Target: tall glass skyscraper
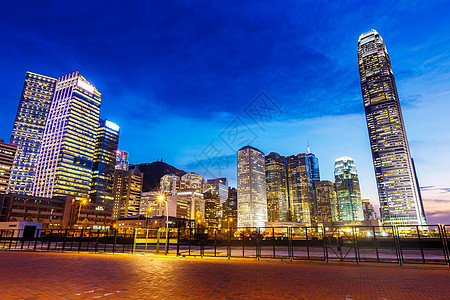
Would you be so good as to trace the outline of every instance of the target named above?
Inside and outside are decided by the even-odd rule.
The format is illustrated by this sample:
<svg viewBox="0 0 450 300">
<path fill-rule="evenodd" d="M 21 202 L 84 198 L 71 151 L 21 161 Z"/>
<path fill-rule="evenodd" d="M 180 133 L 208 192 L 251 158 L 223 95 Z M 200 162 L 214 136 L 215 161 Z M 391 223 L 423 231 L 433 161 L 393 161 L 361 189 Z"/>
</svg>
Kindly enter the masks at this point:
<svg viewBox="0 0 450 300">
<path fill-rule="evenodd" d="M 330 181 L 317 181 L 315 187 L 315 195 L 317 203 L 317 219 L 316 217 L 318 223 L 331 222 L 338 222 L 339 218 L 337 200 L 336 192 L 335 183 Z"/>
<path fill-rule="evenodd" d="M 363 98 L 375 172 L 381 209 L 381 217 L 386 224 L 398 225 L 403 224 L 413 224 L 426 225 L 426 220 L 418 184 L 408 144 L 394 76 L 392 71 L 390 59 L 383 40 L 376 30 L 360 35 L 357 50 L 362 94 Z"/>
<path fill-rule="evenodd" d="M 359 181 L 354 161 L 349 157 L 342 157 L 335 160 L 335 171 L 334 172 L 337 197 L 337 201 L 340 221 L 363 221 L 364 219 L 361 197 L 360 190 Z"/>
<path fill-rule="evenodd" d="M 251 146 L 246 146 L 237 151 L 237 194 L 238 200 L 237 204 L 238 220 L 238 227 L 264 227 L 267 220 L 267 205 L 265 171 L 265 157 L 263 152 Z"/>
<path fill-rule="evenodd" d="M 43 197 L 63 196 L 67 195 L 88 197 L 91 189 L 92 172 L 100 109 L 101 93 L 77 71 L 59 77 L 48 116 L 44 132 L 36 170 L 33 191 L 33 195 Z"/>
<path fill-rule="evenodd" d="M 112 206 L 114 205 L 114 197 L 113 192 L 114 178 L 116 159 L 116 153 L 118 145 L 119 135 L 119 126 L 111 121 L 101 119 L 99 122 L 94 155 L 91 190 L 90 195 L 92 202 Z"/>
<path fill-rule="evenodd" d="M 17 152 L 15 156 L 8 188 L 8 192 L 26 195 L 31 195 L 38 157 L 47 117 L 51 104 L 57 79 L 30 72 L 26 72 L 24 84 L 10 140 L 11 143 L 17 146 Z"/>
<path fill-rule="evenodd" d="M 287 170 L 289 194 L 289 199 L 291 219 L 292 221 L 301 222 L 306 226 L 310 226 L 314 221 L 314 209 L 313 186 L 313 178 L 309 154 L 302 153 L 297 155 L 287 156 Z"/>
<path fill-rule="evenodd" d="M 290 217 L 289 212 L 287 183 L 286 162 L 286 157 L 278 155 L 280 154 L 273 152 L 265 157 L 266 173 L 267 203 L 268 217 L 268 222 L 283 221 L 288 221 Z"/>
</svg>

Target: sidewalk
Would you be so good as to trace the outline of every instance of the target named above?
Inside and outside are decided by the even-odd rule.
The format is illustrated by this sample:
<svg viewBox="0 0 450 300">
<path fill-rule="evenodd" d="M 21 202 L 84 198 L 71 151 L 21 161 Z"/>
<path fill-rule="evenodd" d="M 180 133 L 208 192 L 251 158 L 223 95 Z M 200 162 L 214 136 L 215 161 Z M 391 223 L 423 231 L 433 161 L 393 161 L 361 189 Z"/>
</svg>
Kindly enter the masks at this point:
<svg viewBox="0 0 450 300">
<path fill-rule="evenodd" d="M 299 262 L 241 259 L 169 257 L 150 255 L 47 253 L 0 251 L 0 286 L 2 299 L 228 299 L 232 298 L 245 299 L 406 299 L 450 299 L 450 271 L 448 266 L 412 265 L 400 266 L 393 264 L 359 264 L 347 263 Z"/>
</svg>

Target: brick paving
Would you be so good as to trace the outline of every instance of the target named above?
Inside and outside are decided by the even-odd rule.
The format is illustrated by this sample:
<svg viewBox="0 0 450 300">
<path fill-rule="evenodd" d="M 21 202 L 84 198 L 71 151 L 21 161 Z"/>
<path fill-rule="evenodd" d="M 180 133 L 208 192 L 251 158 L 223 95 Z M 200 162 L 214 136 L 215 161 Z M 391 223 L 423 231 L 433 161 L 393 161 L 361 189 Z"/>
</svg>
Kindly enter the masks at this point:
<svg viewBox="0 0 450 300">
<path fill-rule="evenodd" d="M 233 259 L 168 257 L 148 255 L 48 253 L 0 251 L 0 299 L 203 299 L 397 299 L 450 299 L 450 271 L 448 266 L 433 266 L 411 265 L 401 267 L 397 265 L 379 264 L 332 263 L 328 264 L 321 262 L 294 262 L 274 260 Z"/>
</svg>

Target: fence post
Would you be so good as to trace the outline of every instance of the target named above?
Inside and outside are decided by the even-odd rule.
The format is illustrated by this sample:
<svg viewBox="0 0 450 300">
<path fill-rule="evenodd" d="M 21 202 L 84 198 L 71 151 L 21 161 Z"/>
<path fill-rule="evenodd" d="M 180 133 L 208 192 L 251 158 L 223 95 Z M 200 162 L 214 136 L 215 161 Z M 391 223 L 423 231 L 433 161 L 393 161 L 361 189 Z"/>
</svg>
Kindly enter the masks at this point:
<svg viewBox="0 0 450 300">
<path fill-rule="evenodd" d="M 375 226 L 372 226 L 373 238 L 373 240 L 375 247 L 377 259 L 377 262 L 380 262 L 379 257 L 378 247 L 377 242 L 376 235 Z M 384 226 L 383 229 L 384 231 Z M 394 230 L 393 231 L 394 233 Z"/>
<path fill-rule="evenodd" d="M 83 233 L 84 229 L 81 229 L 80 234 L 78 249 L 78 252 L 82 251 L 81 250 L 83 238 Z"/>
<path fill-rule="evenodd" d="M 13 238 L 15 230 L 12 230 L 11 237 L 10 236 L 9 250 L 11 249 L 12 245 Z"/>
<path fill-rule="evenodd" d="M 357 238 L 357 234 L 355 228 L 355 226 L 351 227 L 353 228 L 354 246 L 355 253 L 355 257 L 357 264 L 359 264 L 358 253 L 357 249 L 358 245 Z"/>
<path fill-rule="evenodd" d="M 114 238 L 113 252 L 114 254 L 116 250 L 117 236 L 117 229 L 114 229 L 114 230 L 115 233 Z"/>
<path fill-rule="evenodd" d="M 307 255 L 307 259 L 310 260 L 309 246 L 308 233 L 308 227 L 305 227 L 306 239 Z"/>
<path fill-rule="evenodd" d="M 425 265 L 425 260 L 423 248 L 420 234 L 418 225 L 416 225 L 416 227 L 418 238 L 419 243 L 421 252 L 422 260 L 422 261 Z"/>
<path fill-rule="evenodd" d="M 135 254 L 136 242 L 137 228 L 134 228 L 133 244 L 132 253 L 133 254 Z"/>
<path fill-rule="evenodd" d="M 69 229 L 65 229 L 64 234 L 63 244 L 62 248 L 62 252 L 64 252 L 65 248 L 66 241 L 68 230 Z"/>
<path fill-rule="evenodd" d="M 228 226 L 227 235 L 227 256 L 229 260 L 231 256 L 231 230 Z"/>
<path fill-rule="evenodd" d="M 179 246 L 180 244 L 180 229 L 178 226 L 177 231 L 177 250 L 176 255 L 179 256 L 180 254 L 180 250 L 179 252 L 180 248 Z"/>
<path fill-rule="evenodd" d="M 48 244 L 47 251 L 50 251 L 51 240 L 53 236 L 53 229 L 50 230 L 50 235 L 48 240 Z"/>
<path fill-rule="evenodd" d="M 448 247 L 445 234 L 445 225 L 438 225 L 438 227 L 439 235 L 441 240 L 442 246 L 445 262 L 447 264 L 450 266 L 449 259 L 448 251 Z"/>
<path fill-rule="evenodd" d="M 275 238 L 275 230 L 273 226 L 272 229 L 272 234 L 273 250 L 273 258 L 276 258 L 276 253 Z"/>
<path fill-rule="evenodd" d="M 216 258 L 217 254 L 217 229 L 218 228 L 214 229 L 214 255 Z"/>
</svg>

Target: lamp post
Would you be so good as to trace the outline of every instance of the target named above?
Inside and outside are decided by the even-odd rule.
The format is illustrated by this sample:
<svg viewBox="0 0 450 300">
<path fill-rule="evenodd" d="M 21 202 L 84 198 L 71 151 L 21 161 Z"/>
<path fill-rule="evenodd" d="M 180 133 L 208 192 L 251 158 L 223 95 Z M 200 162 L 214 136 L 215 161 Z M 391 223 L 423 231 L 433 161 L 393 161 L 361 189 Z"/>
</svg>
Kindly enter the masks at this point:
<svg viewBox="0 0 450 300">
<path fill-rule="evenodd" d="M 169 219 L 168 212 L 168 205 L 166 197 L 163 195 L 159 195 L 158 198 L 159 201 L 162 202 L 164 201 L 164 203 L 166 207 L 166 233 L 165 250 L 165 255 L 169 254 L 168 253 L 168 237 L 169 239 L 168 232 L 169 229 L 168 224 Z"/>
<path fill-rule="evenodd" d="M 79 221 L 81 210 L 81 206 L 86 204 L 87 203 L 87 199 L 86 198 L 82 198 L 84 199 L 80 200 L 78 214 L 77 218 L 77 222 L 76 223 L 80 222 Z"/>
</svg>

